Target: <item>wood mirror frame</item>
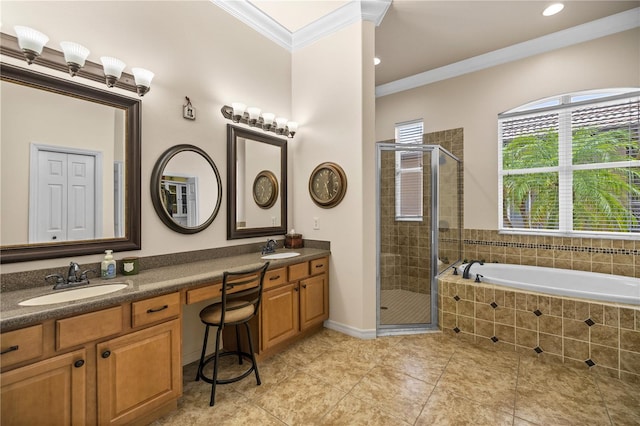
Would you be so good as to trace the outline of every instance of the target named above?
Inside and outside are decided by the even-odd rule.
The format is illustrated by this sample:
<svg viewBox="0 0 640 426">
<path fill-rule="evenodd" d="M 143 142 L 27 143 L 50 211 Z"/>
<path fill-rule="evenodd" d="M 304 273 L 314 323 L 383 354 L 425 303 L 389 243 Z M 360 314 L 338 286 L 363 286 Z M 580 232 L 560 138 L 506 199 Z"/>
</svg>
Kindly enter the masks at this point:
<svg viewBox="0 0 640 426">
<path fill-rule="evenodd" d="M 141 129 L 140 125 L 141 109 L 141 101 L 135 98 L 131 98 L 98 89 L 7 64 L 0 63 L 0 76 L 2 80 L 79 99 L 85 101 L 98 103 L 124 110 L 126 120 L 125 171 L 125 206 L 126 218 L 124 226 L 124 237 L 50 243 L 35 243 L 6 246 L 1 247 L 0 263 L 8 263 L 67 257 L 101 253 L 108 249 L 119 252 L 141 249 Z"/>
<path fill-rule="evenodd" d="M 163 153 L 156 163 L 153 170 L 151 178 L 151 194 L 152 202 L 157 214 L 164 224 L 174 231 L 185 234 L 192 234 L 197 233 L 205 229 L 213 222 L 219 211 L 222 199 L 222 184 L 219 172 L 214 162 L 208 154 L 203 150 L 195 146 L 186 144 L 182 144 L 170 148 Z M 216 203 L 212 212 L 200 225 L 190 227 L 181 225 L 174 220 L 169 214 L 164 203 L 160 192 L 162 179 L 166 167 L 172 158 L 183 152 L 192 152 L 201 156 L 211 167 L 217 186 Z"/>
<path fill-rule="evenodd" d="M 279 138 L 241 128 L 228 124 L 227 129 L 227 209 L 227 240 L 261 236 L 284 235 L 287 231 L 287 141 Z M 246 228 L 238 227 L 237 218 L 238 206 L 237 163 L 237 142 L 238 138 L 246 139 L 271 145 L 279 149 L 280 176 L 275 176 L 279 178 L 280 196 L 280 225 L 274 226 Z M 249 195 L 253 201 L 253 196 Z"/>
</svg>

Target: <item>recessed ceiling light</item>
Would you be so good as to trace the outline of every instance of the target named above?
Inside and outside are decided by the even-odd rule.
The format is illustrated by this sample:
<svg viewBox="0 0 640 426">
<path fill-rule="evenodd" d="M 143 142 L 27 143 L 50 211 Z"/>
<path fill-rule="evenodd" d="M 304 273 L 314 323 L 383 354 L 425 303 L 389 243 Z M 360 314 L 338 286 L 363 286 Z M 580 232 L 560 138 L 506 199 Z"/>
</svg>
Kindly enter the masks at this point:
<svg viewBox="0 0 640 426">
<path fill-rule="evenodd" d="M 374 57 L 374 65 L 379 65 L 381 62 L 380 58 L 376 57 Z"/>
<path fill-rule="evenodd" d="M 549 6 L 543 11 L 543 15 L 546 16 L 551 16 L 556 14 L 563 10 L 564 6 L 564 4 L 560 3 L 556 3 Z"/>
</svg>

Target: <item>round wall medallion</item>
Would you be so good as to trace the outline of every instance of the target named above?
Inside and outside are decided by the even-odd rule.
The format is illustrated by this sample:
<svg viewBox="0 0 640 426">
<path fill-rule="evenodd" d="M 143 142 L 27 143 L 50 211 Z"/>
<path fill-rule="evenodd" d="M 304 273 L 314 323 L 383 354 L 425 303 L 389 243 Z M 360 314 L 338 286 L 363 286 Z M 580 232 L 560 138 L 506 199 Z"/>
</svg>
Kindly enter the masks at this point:
<svg viewBox="0 0 640 426">
<path fill-rule="evenodd" d="M 258 206 L 264 209 L 268 209 L 274 205 L 278 197 L 278 183 L 274 174 L 271 171 L 265 170 L 259 173 L 256 177 L 253 184 L 253 196 L 254 200 Z"/>
<path fill-rule="evenodd" d="M 346 192 L 347 186 L 347 179 L 344 170 L 337 164 L 331 162 L 327 162 L 319 165 L 315 168 L 311 174 L 309 182 L 309 192 L 313 201 L 319 206 L 325 208 L 330 208 L 335 206 L 341 202 Z"/>
</svg>

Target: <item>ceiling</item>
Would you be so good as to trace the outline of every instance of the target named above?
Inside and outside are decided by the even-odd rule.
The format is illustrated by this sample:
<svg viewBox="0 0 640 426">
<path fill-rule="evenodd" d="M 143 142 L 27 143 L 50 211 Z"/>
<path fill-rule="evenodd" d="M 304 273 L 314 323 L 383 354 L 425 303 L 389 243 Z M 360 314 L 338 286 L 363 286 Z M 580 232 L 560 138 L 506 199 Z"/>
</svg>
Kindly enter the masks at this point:
<svg viewBox="0 0 640 426">
<path fill-rule="evenodd" d="M 376 68 L 376 86 L 384 84 L 480 55 L 638 7 L 640 1 L 565 1 L 565 9 L 552 17 L 542 17 L 542 10 L 553 1 L 467 1 L 393 0 L 375 34 L 376 55 L 383 61 Z M 349 1 L 323 0 L 250 0 L 250 2 L 292 33 L 344 6 Z"/>
</svg>

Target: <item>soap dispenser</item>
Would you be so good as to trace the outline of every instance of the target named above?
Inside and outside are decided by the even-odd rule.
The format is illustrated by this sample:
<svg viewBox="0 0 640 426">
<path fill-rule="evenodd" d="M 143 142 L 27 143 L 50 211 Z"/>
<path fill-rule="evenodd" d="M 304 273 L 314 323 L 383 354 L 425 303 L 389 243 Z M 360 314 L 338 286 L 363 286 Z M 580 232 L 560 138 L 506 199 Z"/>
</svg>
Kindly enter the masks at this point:
<svg viewBox="0 0 640 426">
<path fill-rule="evenodd" d="M 104 259 L 101 263 L 101 277 L 104 279 L 108 279 L 115 278 L 116 274 L 116 262 L 113 258 L 112 254 L 112 250 L 106 250 Z"/>
</svg>

